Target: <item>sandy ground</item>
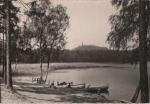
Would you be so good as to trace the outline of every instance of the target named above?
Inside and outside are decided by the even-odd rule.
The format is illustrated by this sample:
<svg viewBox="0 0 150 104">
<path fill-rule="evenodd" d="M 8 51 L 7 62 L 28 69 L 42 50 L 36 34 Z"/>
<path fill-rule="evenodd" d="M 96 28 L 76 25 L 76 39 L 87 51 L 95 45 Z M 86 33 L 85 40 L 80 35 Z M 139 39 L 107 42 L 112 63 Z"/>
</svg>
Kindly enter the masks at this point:
<svg viewBox="0 0 150 104">
<path fill-rule="evenodd" d="M 24 102 L 25 103 L 29 103 L 28 99 L 27 101 L 26 98 L 19 94 L 20 93 L 9 91 L 11 90 L 6 89 L 4 85 L 2 85 L 1 88 L 1 103 L 4 104 L 15 104 Z"/>
</svg>

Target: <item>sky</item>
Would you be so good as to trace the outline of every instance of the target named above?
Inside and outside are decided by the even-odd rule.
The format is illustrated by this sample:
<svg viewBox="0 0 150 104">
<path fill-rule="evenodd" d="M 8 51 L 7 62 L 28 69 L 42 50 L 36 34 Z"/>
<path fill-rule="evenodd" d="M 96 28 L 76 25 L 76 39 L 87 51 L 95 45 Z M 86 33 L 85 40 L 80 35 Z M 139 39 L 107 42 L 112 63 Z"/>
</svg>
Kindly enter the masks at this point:
<svg viewBox="0 0 150 104">
<path fill-rule="evenodd" d="M 67 12 L 70 17 L 70 25 L 66 32 L 67 39 L 67 43 L 66 48 L 68 49 L 72 49 L 82 44 L 82 43 L 85 45 L 95 45 L 103 47 L 107 47 L 109 46 L 106 42 L 107 36 L 110 31 L 110 25 L 108 19 L 110 15 L 114 13 L 114 9 L 111 4 L 110 1 L 111 0 L 51 0 L 51 1 L 54 5 L 61 4 L 67 7 Z"/>
<path fill-rule="evenodd" d="M 111 4 L 110 0 L 50 0 L 55 4 L 62 4 L 67 7 L 67 12 L 70 17 L 70 26 L 67 31 L 67 38 L 68 43 L 66 47 L 67 48 L 71 49 L 76 47 L 82 44 L 82 41 L 84 45 L 95 45 L 104 47 L 108 47 L 108 45 L 106 42 L 107 36 L 110 31 L 110 25 L 108 19 L 111 14 L 113 14 L 114 10 L 114 9 Z"/>
</svg>

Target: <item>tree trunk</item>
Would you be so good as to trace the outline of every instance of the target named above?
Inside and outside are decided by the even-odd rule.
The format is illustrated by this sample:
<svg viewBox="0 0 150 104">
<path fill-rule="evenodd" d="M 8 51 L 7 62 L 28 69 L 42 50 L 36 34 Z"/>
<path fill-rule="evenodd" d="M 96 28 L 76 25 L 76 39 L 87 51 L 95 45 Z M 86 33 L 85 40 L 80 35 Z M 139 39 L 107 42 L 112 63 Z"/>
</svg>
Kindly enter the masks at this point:
<svg viewBox="0 0 150 104">
<path fill-rule="evenodd" d="M 15 68 L 14 69 L 16 74 L 18 74 L 17 63 L 18 65 L 18 51 L 16 43 L 15 46 Z"/>
<path fill-rule="evenodd" d="M 7 84 L 7 75 L 6 62 L 6 51 L 5 49 L 5 53 L 4 62 L 4 83 Z"/>
<path fill-rule="evenodd" d="M 17 75 L 18 73 L 17 65 L 18 63 L 18 59 L 16 55 L 15 62 L 15 69 L 14 69 L 16 73 Z"/>
<path fill-rule="evenodd" d="M 4 69 L 5 71 L 4 66 L 4 56 L 5 58 L 4 51 L 4 33 L 3 31 L 3 35 L 2 46 L 2 77 L 4 80 Z"/>
<path fill-rule="evenodd" d="M 42 50 L 41 41 L 40 44 L 40 67 L 41 73 L 40 80 L 40 84 L 43 79 L 43 59 L 42 54 Z"/>
<path fill-rule="evenodd" d="M 48 51 L 48 55 L 47 66 L 47 71 L 45 79 L 45 83 L 47 81 L 47 77 L 49 72 L 49 66 L 51 58 L 52 50 L 52 48 L 49 53 Z"/>
<path fill-rule="evenodd" d="M 49 73 L 49 65 L 50 64 L 49 61 L 47 62 L 47 72 L 46 73 L 45 81 L 44 82 L 46 82 L 47 81 L 48 73 Z M 48 59 L 49 60 L 49 59 Z"/>
<path fill-rule="evenodd" d="M 3 35 L 3 79 L 6 85 L 7 78 L 6 73 L 6 49 L 5 45 L 4 34 Z"/>
<path fill-rule="evenodd" d="M 139 5 L 139 12 L 140 20 L 139 35 L 139 57 L 140 61 L 139 59 L 140 63 L 140 74 L 141 90 L 141 102 L 144 103 L 148 103 L 149 101 L 149 95 L 148 80 L 147 65 L 147 39 L 146 41 L 147 37 L 147 30 L 148 28 L 147 21 L 148 23 L 147 19 L 148 19 L 146 15 L 146 0 L 140 0 Z"/>
<path fill-rule="evenodd" d="M 136 103 L 137 100 L 140 92 L 141 87 L 140 86 L 140 80 L 139 83 L 136 89 L 135 93 L 132 98 L 131 101 L 132 103 Z"/>
<path fill-rule="evenodd" d="M 10 0 L 6 0 L 6 6 L 7 10 L 6 15 L 7 20 L 6 35 L 6 62 L 7 76 L 7 88 L 12 89 L 13 89 L 12 82 L 12 77 L 11 68 L 11 64 L 10 49 L 11 49 L 10 44 L 10 34 L 11 36 L 10 29 L 10 5 L 11 1 Z"/>
<path fill-rule="evenodd" d="M 3 19 L 3 23 L 4 27 L 3 34 L 2 47 L 2 73 L 3 79 L 6 85 L 6 52 L 5 49 L 6 51 L 5 47 L 6 49 L 5 44 L 5 36 L 6 30 L 5 32 L 6 28 L 6 24 L 5 21 L 6 23 L 5 19 Z"/>
<path fill-rule="evenodd" d="M 7 74 L 6 71 L 7 73 L 6 68 L 6 44 L 5 40 L 6 30 L 6 20 L 4 18 L 3 23 L 4 27 L 3 36 L 3 73 L 4 83 L 7 84 Z"/>
</svg>

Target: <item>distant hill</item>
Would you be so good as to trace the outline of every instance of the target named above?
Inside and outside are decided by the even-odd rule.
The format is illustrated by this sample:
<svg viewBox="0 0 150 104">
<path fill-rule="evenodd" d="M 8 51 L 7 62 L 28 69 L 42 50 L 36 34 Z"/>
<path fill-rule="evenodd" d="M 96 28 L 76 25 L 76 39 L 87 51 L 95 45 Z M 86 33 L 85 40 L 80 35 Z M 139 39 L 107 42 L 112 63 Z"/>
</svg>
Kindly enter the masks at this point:
<svg viewBox="0 0 150 104">
<path fill-rule="evenodd" d="M 82 45 L 84 46 L 79 46 L 73 49 L 74 50 L 87 51 L 92 51 L 103 50 L 107 50 L 109 49 L 105 47 L 101 47 L 93 45 Z"/>
</svg>

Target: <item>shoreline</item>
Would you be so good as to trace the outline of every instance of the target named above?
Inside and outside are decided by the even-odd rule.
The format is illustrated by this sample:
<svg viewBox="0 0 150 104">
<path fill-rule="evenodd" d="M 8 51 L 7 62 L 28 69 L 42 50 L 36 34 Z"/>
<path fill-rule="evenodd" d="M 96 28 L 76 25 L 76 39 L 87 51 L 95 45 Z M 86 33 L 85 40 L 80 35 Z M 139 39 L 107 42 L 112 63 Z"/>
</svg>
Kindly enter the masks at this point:
<svg viewBox="0 0 150 104">
<path fill-rule="evenodd" d="M 67 70 L 72 69 L 70 70 L 75 69 L 75 70 L 78 69 L 84 69 L 84 70 L 92 68 L 108 68 L 108 69 L 110 68 L 122 70 L 127 69 L 129 69 L 133 66 L 129 64 L 117 64 L 109 63 L 111 64 L 107 63 L 51 63 L 50 65 L 49 72 L 57 70 Z M 40 64 L 18 64 L 17 66 L 17 70 L 15 70 L 13 64 L 12 67 L 14 74 L 14 76 L 27 76 L 25 75 L 29 76 L 27 75 L 31 76 L 34 75 L 32 76 L 39 75 L 40 73 Z M 46 73 L 47 71 L 47 64 L 44 63 L 43 66 L 43 72 Z"/>
</svg>

